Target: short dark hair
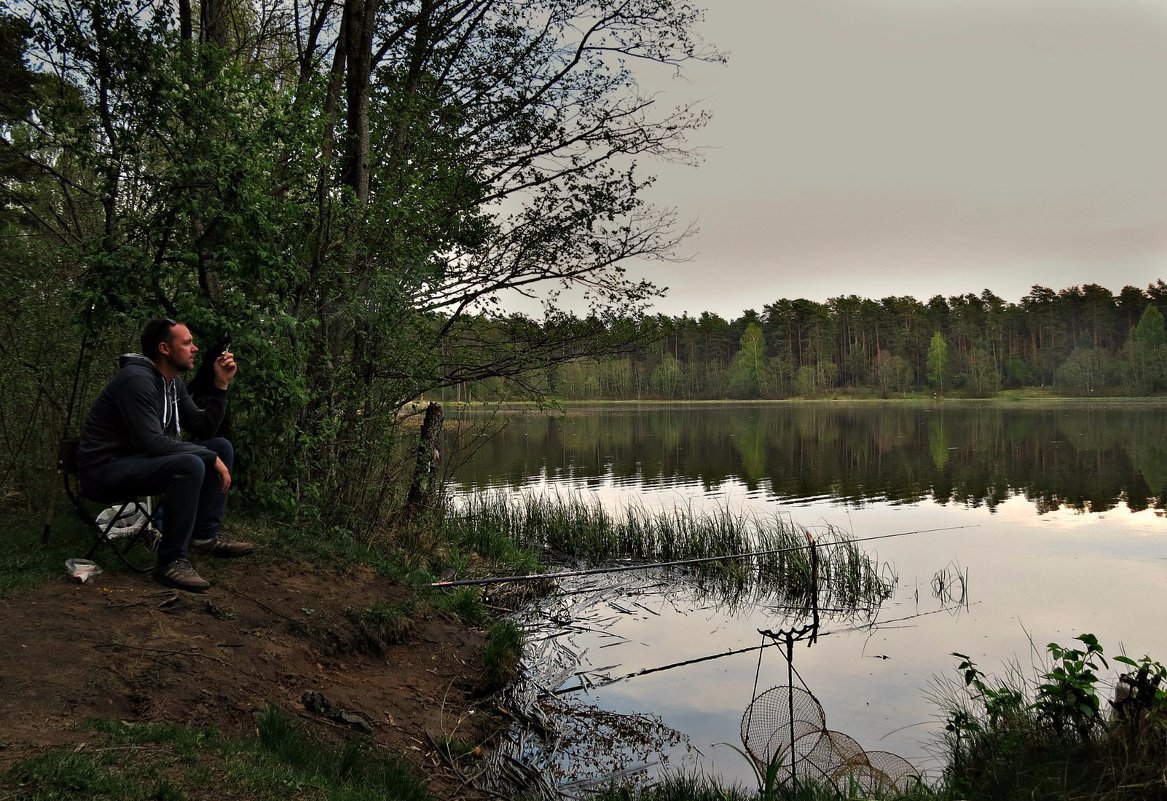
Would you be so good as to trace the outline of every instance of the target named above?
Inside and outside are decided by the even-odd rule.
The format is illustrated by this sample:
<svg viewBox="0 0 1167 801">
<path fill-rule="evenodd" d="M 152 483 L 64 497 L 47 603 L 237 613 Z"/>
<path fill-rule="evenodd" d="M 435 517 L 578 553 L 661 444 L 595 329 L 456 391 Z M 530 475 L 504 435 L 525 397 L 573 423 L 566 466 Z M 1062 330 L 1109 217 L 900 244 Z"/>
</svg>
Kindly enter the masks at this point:
<svg viewBox="0 0 1167 801">
<path fill-rule="evenodd" d="M 140 337 L 141 353 L 152 360 L 158 357 L 158 347 L 162 342 L 169 342 L 171 329 L 180 324 L 176 320 L 169 318 L 157 318 L 149 321 L 144 327 Z"/>
</svg>

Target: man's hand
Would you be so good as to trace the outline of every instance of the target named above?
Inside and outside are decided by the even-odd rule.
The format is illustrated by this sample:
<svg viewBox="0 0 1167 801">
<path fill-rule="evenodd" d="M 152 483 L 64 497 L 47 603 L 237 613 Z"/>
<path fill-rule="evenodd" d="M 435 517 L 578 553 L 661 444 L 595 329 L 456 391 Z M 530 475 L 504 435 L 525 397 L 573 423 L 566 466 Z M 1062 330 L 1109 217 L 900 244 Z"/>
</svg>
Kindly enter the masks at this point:
<svg viewBox="0 0 1167 801">
<path fill-rule="evenodd" d="M 213 365 L 215 380 L 215 386 L 220 389 L 226 390 L 231 382 L 237 374 L 237 365 L 235 361 L 234 354 L 230 351 L 224 351 L 215 361 Z"/>
<path fill-rule="evenodd" d="M 232 478 L 228 469 L 224 462 L 217 456 L 213 467 L 219 476 L 220 491 L 226 493 L 229 489 L 232 482 Z"/>
</svg>

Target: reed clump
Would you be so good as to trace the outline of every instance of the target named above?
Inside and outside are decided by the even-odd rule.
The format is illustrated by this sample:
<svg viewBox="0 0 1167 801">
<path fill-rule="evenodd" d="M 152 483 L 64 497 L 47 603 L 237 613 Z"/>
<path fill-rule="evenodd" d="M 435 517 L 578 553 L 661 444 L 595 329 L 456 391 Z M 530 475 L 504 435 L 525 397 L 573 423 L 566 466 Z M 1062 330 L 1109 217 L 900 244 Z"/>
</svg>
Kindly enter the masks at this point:
<svg viewBox="0 0 1167 801">
<path fill-rule="evenodd" d="M 894 581 L 889 569 L 862 551 L 856 543 L 833 527 L 813 531 L 779 515 L 765 516 L 726 509 L 699 511 L 686 507 L 656 511 L 633 505 L 611 511 L 597 499 L 579 495 L 515 495 L 487 492 L 461 497 L 445 518 L 460 543 L 472 548 L 506 539 L 527 550 L 541 553 L 543 561 L 595 565 L 709 560 L 671 567 L 675 575 L 730 604 L 776 600 L 809 611 L 815 602 L 822 608 L 874 611 L 893 589 Z"/>
</svg>

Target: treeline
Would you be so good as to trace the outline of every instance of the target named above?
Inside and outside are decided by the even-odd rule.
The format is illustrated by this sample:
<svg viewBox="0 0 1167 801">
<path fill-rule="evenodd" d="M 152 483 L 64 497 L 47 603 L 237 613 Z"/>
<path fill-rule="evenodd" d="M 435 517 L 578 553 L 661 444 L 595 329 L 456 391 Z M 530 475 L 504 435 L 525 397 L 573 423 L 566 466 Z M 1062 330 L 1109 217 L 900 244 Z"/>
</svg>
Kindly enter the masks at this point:
<svg viewBox="0 0 1167 801">
<path fill-rule="evenodd" d="M 923 392 L 981 397 L 1009 388 L 1043 387 L 1065 395 L 1147 395 L 1167 388 L 1167 337 L 1164 332 L 1167 286 L 1161 279 L 1143 290 L 1128 285 L 1116 294 L 1096 283 L 1056 290 L 1037 285 L 1017 303 L 1008 303 L 990 291 L 921 301 L 911 297 L 889 297 L 878 301 L 848 295 L 823 302 L 783 299 L 729 321 L 715 314 L 651 318 L 640 323 L 654 343 L 625 356 L 568 360 L 529 379 L 553 396 L 570 400 L 605 399 L 772 399 L 846 394 L 887 396 Z M 515 396 L 512 388 L 498 381 L 447 389 L 442 397 L 460 400 Z"/>
</svg>

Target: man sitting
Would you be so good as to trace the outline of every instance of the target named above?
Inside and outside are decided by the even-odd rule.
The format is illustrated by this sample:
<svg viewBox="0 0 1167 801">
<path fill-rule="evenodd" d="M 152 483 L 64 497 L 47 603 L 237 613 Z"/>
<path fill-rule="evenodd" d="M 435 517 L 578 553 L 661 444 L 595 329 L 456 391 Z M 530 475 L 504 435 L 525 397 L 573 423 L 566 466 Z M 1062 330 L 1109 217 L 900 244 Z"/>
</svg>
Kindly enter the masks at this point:
<svg viewBox="0 0 1167 801">
<path fill-rule="evenodd" d="M 151 320 L 144 328 L 140 339 L 142 354 L 122 355 L 119 371 L 96 398 L 83 425 L 77 455 L 78 474 L 82 495 L 98 502 L 111 502 L 137 495 L 162 494 L 162 531 L 153 578 L 161 583 L 186 591 L 201 592 L 210 586 L 188 561 L 188 551 L 217 556 L 241 556 L 253 552 L 252 544 L 219 539 L 219 528 L 224 516 L 233 463 L 233 447 L 229 441 L 216 435 L 227 408 L 227 388 L 238 372 L 233 353 L 226 351 L 214 361 L 214 386 L 203 409 L 191 400 L 180 373 L 192 369 L 197 348 L 188 326 L 167 318 Z M 182 431 L 188 432 L 194 441 L 179 440 Z"/>
</svg>

